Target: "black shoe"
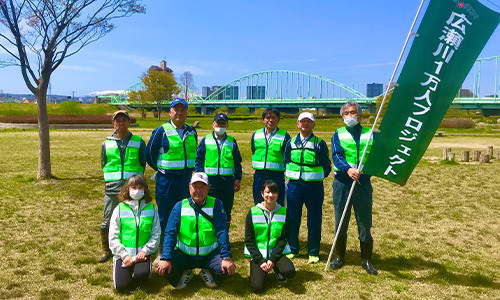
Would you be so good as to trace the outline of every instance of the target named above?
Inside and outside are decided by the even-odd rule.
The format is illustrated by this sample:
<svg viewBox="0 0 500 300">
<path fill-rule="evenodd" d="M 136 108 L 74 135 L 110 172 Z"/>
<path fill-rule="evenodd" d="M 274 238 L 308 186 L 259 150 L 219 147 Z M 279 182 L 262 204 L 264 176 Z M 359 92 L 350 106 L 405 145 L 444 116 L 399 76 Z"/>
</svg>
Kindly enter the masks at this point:
<svg viewBox="0 0 500 300">
<path fill-rule="evenodd" d="M 378 273 L 378 272 L 373 266 L 370 260 L 362 260 L 362 267 L 366 270 L 368 274 L 373 275 L 377 275 Z"/>
<path fill-rule="evenodd" d="M 335 258 L 335 259 L 330 265 L 331 268 L 337 270 L 335 269 L 339 269 L 343 267 L 345 262 L 343 257 L 339 256 Z"/>
</svg>

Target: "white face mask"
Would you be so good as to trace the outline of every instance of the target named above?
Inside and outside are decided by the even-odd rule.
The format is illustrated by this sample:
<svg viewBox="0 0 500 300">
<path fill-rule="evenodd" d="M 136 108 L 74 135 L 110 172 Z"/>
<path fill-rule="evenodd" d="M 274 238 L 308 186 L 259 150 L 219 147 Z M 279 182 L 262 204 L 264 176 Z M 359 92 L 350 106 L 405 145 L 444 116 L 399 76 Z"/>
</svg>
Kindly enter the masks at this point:
<svg viewBox="0 0 500 300">
<path fill-rule="evenodd" d="M 353 127 L 359 123 L 357 117 L 353 116 L 348 116 L 344 117 L 344 123 L 349 127 Z"/>
<path fill-rule="evenodd" d="M 223 135 L 226 131 L 227 128 L 217 127 L 214 128 L 215 133 L 219 135 Z"/>
<path fill-rule="evenodd" d="M 139 200 L 143 198 L 144 196 L 144 190 L 140 190 L 139 189 L 135 190 L 130 190 L 129 193 L 130 197 L 134 200 Z"/>
</svg>

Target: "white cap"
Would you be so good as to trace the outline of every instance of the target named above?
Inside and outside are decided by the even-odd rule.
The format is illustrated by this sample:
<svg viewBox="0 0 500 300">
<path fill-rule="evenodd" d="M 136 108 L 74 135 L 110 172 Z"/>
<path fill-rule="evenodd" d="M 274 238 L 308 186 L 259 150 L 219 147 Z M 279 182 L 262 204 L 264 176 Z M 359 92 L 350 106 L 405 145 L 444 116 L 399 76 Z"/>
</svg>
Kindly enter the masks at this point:
<svg viewBox="0 0 500 300">
<path fill-rule="evenodd" d="M 202 182 L 206 184 L 207 185 L 209 185 L 208 178 L 207 174 L 203 172 L 197 172 L 193 174 L 190 181 L 190 184 L 192 184 L 196 182 Z"/>
<path fill-rule="evenodd" d="M 315 120 L 315 118 L 313 114 L 309 112 L 305 112 L 301 113 L 298 117 L 297 121 L 301 121 L 302 119 L 307 118 L 314 122 Z"/>
</svg>

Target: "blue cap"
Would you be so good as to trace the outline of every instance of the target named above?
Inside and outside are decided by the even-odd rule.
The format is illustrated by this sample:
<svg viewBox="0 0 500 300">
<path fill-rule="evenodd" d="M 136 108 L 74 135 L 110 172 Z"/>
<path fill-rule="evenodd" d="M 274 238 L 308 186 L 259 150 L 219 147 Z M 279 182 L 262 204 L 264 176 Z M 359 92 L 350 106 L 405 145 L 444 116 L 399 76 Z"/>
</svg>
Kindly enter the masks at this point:
<svg viewBox="0 0 500 300">
<path fill-rule="evenodd" d="M 184 99 L 180 98 L 178 98 L 174 99 L 171 103 L 170 108 L 174 107 L 177 104 L 182 103 L 186 108 L 186 109 L 188 108 L 188 104 L 187 103 Z"/>
<path fill-rule="evenodd" d="M 222 120 L 223 120 L 227 123 L 228 122 L 228 118 L 226 114 L 222 113 L 219 113 L 215 115 L 214 120 L 216 122 Z"/>
</svg>

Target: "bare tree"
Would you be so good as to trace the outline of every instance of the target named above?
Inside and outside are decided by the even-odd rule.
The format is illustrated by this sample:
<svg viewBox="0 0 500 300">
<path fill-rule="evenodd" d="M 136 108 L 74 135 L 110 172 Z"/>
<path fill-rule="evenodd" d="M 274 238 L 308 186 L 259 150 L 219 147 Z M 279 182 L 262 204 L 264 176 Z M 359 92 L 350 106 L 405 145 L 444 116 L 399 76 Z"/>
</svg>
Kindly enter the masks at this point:
<svg viewBox="0 0 500 300">
<path fill-rule="evenodd" d="M 190 100 L 192 95 L 190 95 L 196 88 L 195 84 L 194 86 L 194 81 L 193 76 L 189 71 L 182 73 L 179 79 L 180 84 L 182 88 L 182 94 L 186 101 Z"/>
<path fill-rule="evenodd" d="M 37 100 L 39 135 L 38 179 L 51 178 L 50 146 L 49 129 L 46 101 L 47 91 L 52 73 L 63 63 L 64 59 L 78 53 L 82 48 L 104 36 L 116 27 L 110 22 L 116 19 L 130 16 L 136 13 L 144 13 L 145 9 L 140 0 L 17 0 L 0 0 L 0 23 L 7 27 L 10 32 L 6 34 L 0 33 L 0 47 L 11 56 L 14 60 L 4 60 L 0 66 L 19 66 L 25 83 Z"/>
</svg>

